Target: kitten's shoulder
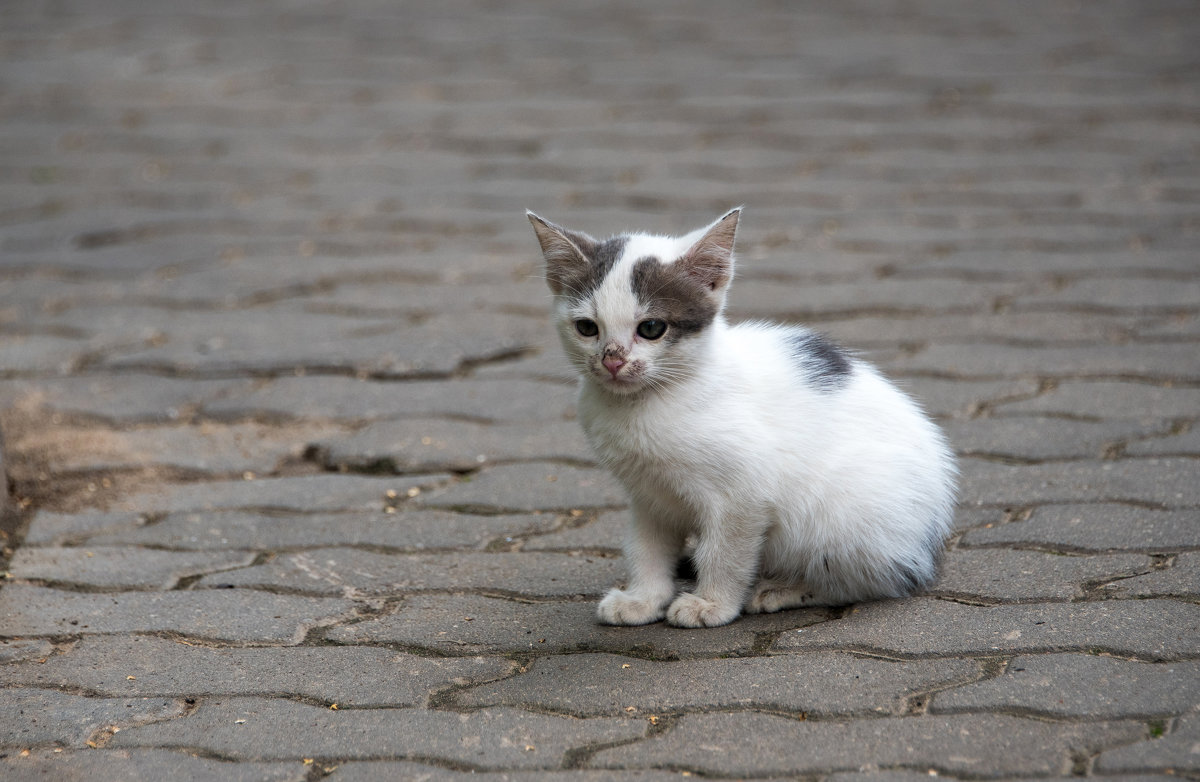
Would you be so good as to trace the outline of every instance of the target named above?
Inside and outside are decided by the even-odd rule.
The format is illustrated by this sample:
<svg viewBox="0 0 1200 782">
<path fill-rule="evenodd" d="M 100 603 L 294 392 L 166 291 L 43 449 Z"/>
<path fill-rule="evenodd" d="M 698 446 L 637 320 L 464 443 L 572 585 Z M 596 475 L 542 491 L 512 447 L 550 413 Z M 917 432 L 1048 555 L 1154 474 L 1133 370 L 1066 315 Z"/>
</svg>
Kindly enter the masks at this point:
<svg viewBox="0 0 1200 782">
<path fill-rule="evenodd" d="M 834 341 L 826 335 L 798 325 L 784 325 L 753 321 L 735 325 L 731 330 L 737 340 L 746 344 L 757 344 L 758 350 L 769 350 L 774 359 L 800 375 L 806 384 L 823 391 L 836 390 L 846 385 L 860 364 L 851 352 Z"/>
</svg>

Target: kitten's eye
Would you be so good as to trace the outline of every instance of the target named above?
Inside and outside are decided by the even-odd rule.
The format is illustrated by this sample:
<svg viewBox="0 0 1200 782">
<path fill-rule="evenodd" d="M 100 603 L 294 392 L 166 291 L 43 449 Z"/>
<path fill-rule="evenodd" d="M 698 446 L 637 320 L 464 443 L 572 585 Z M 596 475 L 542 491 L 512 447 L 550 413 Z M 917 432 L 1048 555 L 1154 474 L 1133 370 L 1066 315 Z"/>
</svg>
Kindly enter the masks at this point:
<svg viewBox="0 0 1200 782">
<path fill-rule="evenodd" d="M 650 319 L 643 321 L 638 324 L 636 331 L 637 335 L 648 340 L 656 340 L 662 337 L 667 329 L 667 324 L 663 321 Z"/>
<path fill-rule="evenodd" d="M 588 337 L 596 337 L 599 331 L 597 324 L 593 321 L 589 319 L 579 319 L 574 322 L 575 329 L 581 336 Z"/>
</svg>

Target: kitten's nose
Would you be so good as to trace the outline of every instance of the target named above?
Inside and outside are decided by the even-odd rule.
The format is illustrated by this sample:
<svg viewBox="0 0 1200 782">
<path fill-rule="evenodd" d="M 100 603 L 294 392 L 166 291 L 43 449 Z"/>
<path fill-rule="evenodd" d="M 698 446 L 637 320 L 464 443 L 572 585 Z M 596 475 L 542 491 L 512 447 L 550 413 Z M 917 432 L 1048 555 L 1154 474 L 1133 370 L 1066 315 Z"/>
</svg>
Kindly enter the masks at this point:
<svg viewBox="0 0 1200 782">
<path fill-rule="evenodd" d="M 626 362 L 620 358 L 613 356 L 602 358 L 602 365 L 609 371 L 614 379 Z"/>
</svg>

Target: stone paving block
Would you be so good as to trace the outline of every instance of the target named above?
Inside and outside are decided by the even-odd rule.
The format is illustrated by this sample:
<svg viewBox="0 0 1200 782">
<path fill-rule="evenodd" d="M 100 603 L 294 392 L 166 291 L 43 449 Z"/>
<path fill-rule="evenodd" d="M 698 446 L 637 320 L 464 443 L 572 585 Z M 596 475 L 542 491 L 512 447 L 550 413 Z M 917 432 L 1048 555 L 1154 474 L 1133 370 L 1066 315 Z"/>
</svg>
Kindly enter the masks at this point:
<svg viewBox="0 0 1200 782">
<path fill-rule="evenodd" d="M 1070 347 L 1016 346 L 989 344 L 967 344 L 933 343 L 915 355 L 895 360 L 889 366 L 893 371 L 910 372 L 931 372 L 975 379 L 987 379 L 1012 374 L 1012 367 L 1020 367 L 1020 374 L 1063 379 L 1090 376 L 1099 379 L 1134 376 L 1147 381 L 1200 381 L 1200 368 L 1180 361 L 1179 349 L 1175 345 L 1150 343 L 1115 345 L 1091 345 Z"/>
<path fill-rule="evenodd" d="M 997 298 L 1008 298 L 1023 292 L 1029 285 L 1017 282 L 981 282 L 952 279 L 911 279 L 889 278 L 869 282 L 810 284 L 800 286 L 784 286 L 775 281 L 740 280 L 730 293 L 730 309 L 735 318 L 803 318 L 818 314 L 901 312 L 918 312 L 929 314 L 951 310 L 961 312 L 990 307 Z"/>
<path fill-rule="evenodd" d="M 1069 556 L 1033 551 L 990 548 L 982 549 L 959 548 L 948 552 L 943 560 L 940 576 L 929 592 L 933 594 L 1007 602 L 1067 601 L 1083 597 L 1086 583 L 1110 580 L 1148 571 L 1153 563 L 1149 556 L 1134 554 L 1122 554 L 1091 556 Z"/>
<path fill-rule="evenodd" d="M 1091 422 L 1045 417 L 1005 416 L 967 420 L 952 420 L 944 424 L 944 431 L 957 453 L 1030 460 L 1099 458 L 1105 454 L 1106 446 L 1164 431 L 1162 422 L 1155 419 L 1141 420 L 1120 419 Z"/>
<path fill-rule="evenodd" d="M 109 742 L 111 747 L 143 747 L 180 748 L 244 760 L 284 760 L 308 757 L 328 757 L 350 760 L 382 757 L 436 759 L 482 769 L 495 768 L 517 769 L 560 768 L 568 749 L 640 738 L 650 725 L 645 720 L 625 718 L 596 718 L 580 720 L 498 708 L 463 714 L 415 709 L 332 709 L 295 702 L 257 698 L 213 698 L 201 701 L 197 709 L 185 717 L 165 723 L 122 730 Z M 278 731 L 280 724 L 305 725 L 304 731 Z"/>
<path fill-rule="evenodd" d="M 1196 482 L 1194 461 L 1182 458 L 1146 458 L 1099 462 L 1094 460 L 1018 465 L 990 462 L 975 458 L 960 459 L 961 480 L 960 497 L 964 503 L 1026 505 L 1044 503 L 1117 502 L 1146 503 L 1172 508 L 1200 506 L 1200 482 Z"/>
<path fill-rule="evenodd" d="M 469 515 L 436 510 L 406 509 L 392 513 L 365 511 L 335 514 L 314 514 L 292 513 L 274 514 L 233 511 L 170 514 L 152 524 L 103 533 L 89 539 L 89 544 L 100 545 L 132 544 L 180 549 L 247 549 L 276 551 L 303 547 L 354 546 L 375 546 L 401 550 L 456 548 L 481 548 L 493 542 L 501 545 L 557 528 L 561 522 L 553 513 L 487 516 Z"/>
<path fill-rule="evenodd" d="M 723 776 L 761 776 L 855 770 L 865 766 L 921 768 L 951 774 L 1059 775 L 1069 771 L 1072 751 L 1091 751 L 1141 738 L 1146 728 L 1137 722 L 1098 722 L 1085 724 L 1053 724 L 1000 714 L 979 714 L 876 719 L 855 721 L 804 721 L 765 713 L 741 712 L 683 715 L 669 731 L 633 745 L 602 750 L 592 757 L 589 766 L 605 768 L 632 768 L 661 765 Z"/>
<path fill-rule="evenodd" d="M 1200 606 L 1169 600 L 1121 600 L 1075 603 L 1052 603 L 976 606 L 929 598 L 862 604 L 841 619 L 781 635 L 771 649 L 778 651 L 809 650 L 836 648 L 918 656 L 948 656 L 1070 651 L 1098 651 L 1150 660 L 1176 659 L 1195 655 L 1200 646 Z"/>
<path fill-rule="evenodd" d="M 1200 553 L 1186 552 L 1176 556 L 1169 567 L 1152 571 L 1143 575 L 1117 581 L 1104 585 L 1106 594 L 1110 594 L 1140 598 L 1151 597 L 1164 597 L 1193 598 L 1200 595 Z"/>
<path fill-rule="evenodd" d="M 994 342 L 1001 340 L 1042 342 L 1050 340 L 1065 342 L 1102 341 L 1128 334 L 1138 321 L 1137 317 L 1063 311 L 1041 312 L 995 312 L 988 309 L 965 312 L 953 304 L 958 315 L 927 311 L 894 316 L 859 313 L 844 317 L 816 316 L 814 325 L 841 343 L 854 348 L 880 347 L 932 343 Z"/>
<path fill-rule="evenodd" d="M 51 689 L 7 688 L 0 690 L 0 710 L 6 716 L 0 724 L 0 748 L 21 749 L 50 744 L 82 748 L 95 732 L 103 728 L 127 729 L 140 724 L 177 717 L 185 712 L 184 701 L 165 698 L 93 698 L 59 692 Z"/>
<path fill-rule="evenodd" d="M 27 757 L 13 755 L 0 759 L 0 775 L 10 782 L 48 782 L 90 782 L 97 779 L 116 780 L 182 779 L 194 782 L 305 782 L 312 768 L 301 761 L 275 763 L 233 762 L 212 758 L 203 758 L 184 753 L 161 750 L 124 750 L 88 749 L 73 751 L 40 750 Z"/>
<path fill-rule="evenodd" d="M 609 771 L 574 769 L 567 771 L 544 771 L 486 772 L 463 771 L 408 762 L 371 761 L 367 762 L 353 762 L 340 764 L 327 778 L 330 782 L 374 782 L 382 779 L 411 780 L 415 782 L 453 782 L 457 780 L 472 780 L 476 782 L 520 782 L 524 780 L 531 782 L 607 782 L 612 779 L 618 782 L 678 782 L 680 774 L 676 772 L 647 770 Z"/>
<path fill-rule="evenodd" d="M 109 376 L 58 377 L 23 380 L 0 381 L 0 399 L 41 406 L 60 413 L 98 418 L 121 423 L 177 421 L 204 402 L 237 392 L 246 393 L 254 386 L 253 381 L 241 379 L 219 380 L 189 380 L 151 375 L 117 375 Z"/>
<path fill-rule="evenodd" d="M 627 504 L 626 496 L 617 483 L 606 471 L 551 463 L 526 463 L 500 466 L 484 470 L 466 480 L 424 493 L 420 497 L 420 503 L 433 507 L 465 509 L 489 508 L 517 511 L 578 509 L 591 507 L 606 508 L 622 507 Z"/>
<path fill-rule="evenodd" d="M 596 601 L 528 602 L 466 594 L 454 595 L 419 595 L 406 598 L 400 608 L 391 614 L 349 625 L 330 628 L 324 636 L 335 643 L 360 644 L 389 644 L 428 649 L 444 654 L 525 653 L 553 654 L 580 651 L 600 651 L 648 656 L 658 659 L 745 654 L 757 648 L 759 638 L 825 621 L 830 614 L 820 608 L 747 616 L 731 624 L 699 633 L 668 626 L 662 623 L 637 627 L 612 627 L 599 624 L 596 619 Z"/>
<path fill-rule="evenodd" d="M 292 373 L 298 368 L 307 370 L 363 372 L 386 377 L 397 377 L 452 373 L 468 365 L 524 350 L 539 340 L 543 325 L 523 317 L 483 312 L 466 311 L 454 314 L 453 328 L 445 322 L 449 315 L 441 315 L 412 326 L 377 319 L 347 318 L 307 313 L 284 304 L 267 313 L 251 310 L 232 310 L 216 321 L 207 315 L 180 318 L 180 310 L 134 309 L 126 316 L 142 320 L 163 337 L 154 345 L 107 355 L 102 359 L 103 367 L 114 370 L 159 370 L 214 373 Z M 79 308 L 68 311 L 71 317 L 57 319 L 62 325 L 75 326 L 98 320 L 91 328 L 117 327 L 104 322 L 111 312 Z M 272 330 L 254 327 L 265 319 L 273 324 Z"/>
<path fill-rule="evenodd" d="M 78 513 L 58 513 L 40 509 L 33 517 L 26 532 L 25 543 L 36 545 L 52 544 L 57 545 L 80 542 L 92 536 L 116 532 L 137 527 L 144 523 L 144 518 L 139 514 L 131 512 L 110 512 L 89 510 Z"/>
<path fill-rule="evenodd" d="M 505 553 L 452 552 L 443 554 L 380 554 L 347 548 L 329 548 L 283 554 L 264 564 L 201 578 L 196 585 L 197 589 L 228 586 L 287 590 L 319 595 L 339 595 L 348 592 L 357 596 L 378 596 L 429 590 L 482 590 L 531 596 L 568 597 L 578 595 L 599 596 L 618 581 L 624 573 L 623 563 L 617 558 L 547 552 Z"/>
<path fill-rule="evenodd" d="M 43 640 L 23 640 L 5 639 L 0 641 L 0 665 L 6 665 L 31 660 L 36 660 L 48 657 L 54 650 L 53 645 Z"/>
<path fill-rule="evenodd" d="M 67 473 L 91 470 L 124 470 L 156 465 L 220 474 L 252 472 L 270 473 L 286 459 L 300 460 L 310 442 L 350 435 L 347 429 L 327 424 L 301 423 L 279 428 L 250 423 L 229 425 L 203 421 L 196 425 L 145 427 L 123 431 L 84 427 L 60 426 L 38 433 L 39 442 L 55 442 L 50 449 L 47 470 Z"/>
<path fill-rule="evenodd" d="M 315 441 L 326 469 L 342 469 L 405 472 L 427 472 L 443 470 L 473 470 L 490 463 L 520 460 L 590 462 L 594 458 L 578 424 L 572 421 L 547 421 L 504 425 L 434 419 L 406 419 L 373 423 L 353 435 Z"/>
<path fill-rule="evenodd" d="M 1043 505 L 1033 509 L 1027 520 L 981 526 L 967 531 L 962 540 L 965 545 L 1025 544 L 1081 551 L 1129 550 L 1153 553 L 1200 547 L 1200 532 L 1195 529 L 1196 512 L 1190 509 L 1172 510 L 1153 510 L 1133 505 L 1110 503 Z"/>
<path fill-rule="evenodd" d="M 1130 456 L 1175 456 L 1182 455 L 1193 457 L 1200 454 L 1200 427 L 1193 423 L 1192 428 L 1185 432 L 1168 436 L 1154 437 L 1148 438 L 1127 444 L 1124 448 L 1123 453 Z"/>
<path fill-rule="evenodd" d="M 381 511 L 388 507 L 394 507 L 413 491 L 437 485 L 450 479 L 450 475 L 438 474 L 380 477 L 323 474 L 306 476 L 217 481 L 199 483 L 169 484 L 137 494 L 126 495 L 117 502 L 114 509 L 147 512 L 194 512 L 243 509 L 262 509 L 303 512 L 324 511 Z"/>
<path fill-rule="evenodd" d="M 1051 654 L 1017 657 L 1010 661 L 1002 675 L 992 679 L 972 683 L 934 694 L 930 709 L 931 713 L 997 711 L 1092 719 L 1121 719 L 1172 716 L 1190 711 L 1200 703 L 1200 663 L 1189 661 L 1154 663 L 1135 662 L 1102 656 L 1078 654 Z"/>
<path fill-rule="evenodd" d="M 568 516 L 568 526 L 560 531 L 530 536 L 521 542 L 521 551 L 555 550 L 580 551 L 606 550 L 615 552 L 621 550 L 629 520 L 629 511 L 601 512 L 597 518 L 581 526 L 571 526 L 573 520 Z"/>
<path fill-rule="evenodd" d="M 527 672 L 459 693 L 454 703 L 472 707 L 505 705 L 586 716 L 750 709 L 811 715 L 902 714 L 907 695 L 978 678 L 980 669 L 972 660 L 894 661 L 861 657 L 839 652 L 730 659 L 663 661 L 643 660 L 610 654 L 580 654 L 537 658 Z"/>
<path fill-rule="evenodd" d="M 1200 740 L 1200 715 L 1188 714 L 1175 721 L 1168 734 L 1155 737 L 1153 733 L 1147 740 L 1111 749 L 1102 753 L 1095 762 L 1095 768 L 1101 774 L 1124 773 L 1148 771 L 1161 771 L 1172 776 L 1182 773 L 1193 773 L 1200 769 L 1200 754 L 1195 750 Z"/>
<path fill-rule="evenodd" d="M 81 690 L 108 697 L 197 696 L 223 695 L 301 697 L 344 707 L 423 706 L 431 693 L 449 687 L 486 682 L 509 673 L 513 664 L 503 659 L 475 657 L 427 658 L 371 647 L 307 647 L 217 648 L 154 637 L 137 635 L 85 637 L 59 653 L 0 668 L 0 680 L 4 685 Z M 95 660 L 110 660 L 112 665 L 96 666 Z"/>
<path fill-rule="evenodd" d="M 352 614 L 354 606 L 348 599 L 298 597 L 243 590 L 174 591 L 164 593 L 140 592 L 86 594 L 10 583 L 0 593 L 0 633 L 5 637 L 107 634 L 141 632 L 176 632 L 184 635 L 246 643 L 299 643 L 309 629 L 322 626 Z"/>
<path fill-rule="evenodd" d="M 273 416 L 362 421 L 407 417 L 457 416 L 496 421 L 546 421 L 564 419 L 574 410 L 574 388 L 570 385 L 516 379 L 384 382 L 334 376 L 279 377 L 253 387 L 242 387 L 204 405 L 205 414 L 226 418 Z"/>
<path fill-rule="evenodd" d="M 256 556 L 251 552 L 172 552 L 137 548 L 100 546 L 91 548 L 23 547 L 17 551 L 9 567 L 14 578 L 111 589 L 172 589 L 182 578 L 251 565 Z"/>
<path fill-rule="evenodd" d="M 1014 302 L 1014 307 L 1027 309 L 1053 307 L 1058 308 L 1073 306 L 1097 310 L 1110 308 L 1124 310 L 1194 310 L 1200 299 L 1200 281 L 1172 279 L 1125 279 L 1083 278 L 1073 280 L 1068 284 L 1051 292 L 1044 291 L 1018 296 Z"/>
<path fill-rule="evenodd" d="M 1000 403 L 997 408 L 1004 413 L 1075 415 L 1104 418 L 1156 416 L 1163 419 L 1194 416 L 1200 408 L 1200 389 L 1186 386 L 1167 386 L 1135 382 L 1062 380 L 1055 388 L 1033 397 Z"/>
<path fill-rule="evenodd" d="M 989 381 L 953 380 L 920 376 L 905 377 L 891 376 L 891 380 L 918 401 L 922 407 L 929 415 L 941 418 L 966 418 L 983 405 L 1006 399 L 1031 395 L 1037 392 L 1038 384 L 1031 379 L 1020 379 Z"/>
</svg>

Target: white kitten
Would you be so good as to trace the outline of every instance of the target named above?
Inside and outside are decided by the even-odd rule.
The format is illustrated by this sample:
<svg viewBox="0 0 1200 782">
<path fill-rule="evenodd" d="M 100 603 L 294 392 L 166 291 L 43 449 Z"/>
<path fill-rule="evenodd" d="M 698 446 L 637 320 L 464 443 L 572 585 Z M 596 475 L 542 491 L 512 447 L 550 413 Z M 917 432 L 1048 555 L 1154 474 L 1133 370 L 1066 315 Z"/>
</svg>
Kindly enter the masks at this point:
<svg viewBox="0 0 1200 782">
<path fill-rule="evenodd" d="M 579 413 L 585 433 L 602 463 L 623 483 L 630 496 L 633 521 L 625 549 L 630 573 L 628 588 L 611 590 L 598 607 L 601 622 L 631 626 L 662 620 L 687 628 L 728 624 L 742 612 L 768 612 L 796 606 L 831 605 L 910 594 L 931 581 L 953 517 L 956 469 L 945 439 L 918 406 L 869 365 L 805 328 L 754 323 L 729 325 L 722 314 L 733 271 L 733 248 L 740 208 L 707 227 L 677 238 L 632 233 L 600 241 L 527 214 L 542 246 L 562 344 L 580 375 Z M 675 569 L 688 538 L 695 540 L 696 591 L 677 594 Z"/>
</svg>

